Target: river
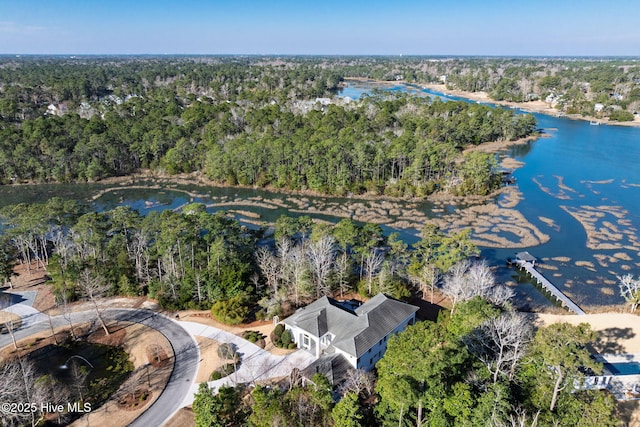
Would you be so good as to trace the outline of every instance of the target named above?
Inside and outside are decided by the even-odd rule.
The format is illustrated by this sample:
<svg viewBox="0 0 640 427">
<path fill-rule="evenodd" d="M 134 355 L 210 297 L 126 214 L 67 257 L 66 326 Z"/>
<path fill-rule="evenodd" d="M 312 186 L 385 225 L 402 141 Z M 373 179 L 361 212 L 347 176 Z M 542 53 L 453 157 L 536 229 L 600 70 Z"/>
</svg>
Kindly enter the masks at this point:
<svg viewBox="0 0 640 427">
<path fill-rule="evenodd" d="M 546 135 L 526 145 L 513 147 L 502 154 L 524 163 L 513 173 L 521 197 L 515 208 L 526 221 L 548 236 L 548 242 L 529 247 L 508 248 L 482 247 L 482 257 L 497 268 L 497 279 L 512 284 L 516 293 L 516 304 L 521 308 L 534 310 L 553 304 L 528 280 L 506 267 L 505 260 L 517 251 L 526 250 L 542 261 L 541 272 L 583 308 L 623 303 L 618 290 L 616 275 L 638 274 L 640 269 L 640 243 L 637 235 L 640 222 L 640 168 L 636 165 L 640 155 L 640 129 L 605 125 L 595 126 L 586 121 L 535 114 L 539 126 Z M 116 184 L 66 184 L 0 187 L 0 206 L 13 203 L 41 201 L 54 195 L 88 201 L 97 210 L 109 209 L 117 205 L 128 204 L 144 213 L 153 210 L 176 209 L 187 203 L 198 202 L 207 204 L 210 211 L 231 209 L 240 220 L 252 225 L 275 221 L 280 214 L 306 215 L 333 222 L 345 216 L 364 221 L 359 212 L 376 210 L 385 231 L 397 230 L 409 243 L 417 241 L 417 230 L 425 219 L 443 218 L 460 207 L 446 204 L 437 205 L 427 202 L 388 202 L 351 198 L 293 196 L 256 189 L 224 188 L 174 184 L 159 185 L 145 180 Z M 341 95 L 357 98 L 371 90 L 373 85 L 353 83 Z M 444 99 L 461 99 L 401 85 L 381 87 L 386 90 L 421 92 L 426 96 L 440 96 Z"/>
</svg>

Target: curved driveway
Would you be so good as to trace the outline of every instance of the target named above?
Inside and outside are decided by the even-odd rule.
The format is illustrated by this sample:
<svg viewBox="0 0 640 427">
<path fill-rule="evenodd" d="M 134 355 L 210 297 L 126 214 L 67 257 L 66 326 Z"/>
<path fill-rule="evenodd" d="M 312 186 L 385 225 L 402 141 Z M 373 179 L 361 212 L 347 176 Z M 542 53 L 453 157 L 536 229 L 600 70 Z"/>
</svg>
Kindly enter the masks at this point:
<svg viewBox="0 0 640 427">
<path fill-rule="evenodd" d="M 173 348 L 175 357 L 173 370 L 164 391 L 152 405 L 130 425 L 143 427 L 163 425 L 180 407 L 182 402 L 190 391 L 194 382 L 200 355 L 198 346 L 192 336 L 176 322 L 164 316 L 151 311 L 139 309 L 106 309 L 101 312 L 105 319 L 125 321 L 139 323 L 157 330 L 167 338 Z M 19 340 L 40 332 L 51 329 L 45 314 L 41 321 L 30 324 L 15 332 L 15 338 Z M 96 321 L 95 310 L 70 313 L 72 323 L 79 323 Z M 58 327 L 68 325 L 68 321 L 62 316 L 56 316 L 51 318 L 54 327 Z M 0 348 L 11 344 L 11 337 L 7 334 L 0 337 Z"/>
<path fill-rule="evenodd" d="M 283 356 L 278 356 L 271 353 L 246 340 L 224 330 L 199 323 L 181 321 L 180 323 L 191 335 L 204 337 L 221 342 L 234 344 L 241 360 L 239 368 L 236 372 L 218 380 L 208 382 L 209 387 L 217 391 L 222 386 L 234 386 L 241 383 L 248 384 L 253 384 L 257 381 L 289 375 L 294 368 L 303 369 L 316 360 L 312 354 L 305 350 L 299 350 Z M 190 393 L 182 403 L 182 406 L 192 405 L 198 385 L 194 384 Z"/>
</svg>

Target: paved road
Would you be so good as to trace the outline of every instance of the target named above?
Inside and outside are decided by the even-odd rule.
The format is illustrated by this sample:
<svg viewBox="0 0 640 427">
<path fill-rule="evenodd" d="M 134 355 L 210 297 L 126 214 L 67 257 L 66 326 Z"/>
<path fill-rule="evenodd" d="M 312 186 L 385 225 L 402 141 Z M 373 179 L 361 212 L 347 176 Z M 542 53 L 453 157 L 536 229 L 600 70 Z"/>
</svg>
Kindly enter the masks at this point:
<svg viewBox="0 0 640 427">
<path fill-rule="evenodd" d="M 167 338 L 173 348 L 175 356 L 174 368 L 168 383 L 163 392 L 150 408 L 129 425 L 142 427 L 153 426 L 161 426 L 181 407 L 181 403 L 189 393 L 192 388 L 198 366 L 200 354 L 198 347 L 192 336 L 176 322 L 166 317 L 147 310 L 135 309 L 104 309 L 103 318 L 108 319 L 140 323 L 157 330 Z M 44 321 L 29 324 L 15 332 L 15 338 L 19 340 L 40 332 L 50 329 L 49 323 L 45 315 Z M 80 323 L 97 321 L 94 310 L 71 313 L 71 319 L 73 323 Z M 51 317 L 54 327 L 68 325 L 68 321 L 62 316 Z M 0 337 L 0 348 L 11 344 L 11 338 L 7 333 Z"/>
</svg>

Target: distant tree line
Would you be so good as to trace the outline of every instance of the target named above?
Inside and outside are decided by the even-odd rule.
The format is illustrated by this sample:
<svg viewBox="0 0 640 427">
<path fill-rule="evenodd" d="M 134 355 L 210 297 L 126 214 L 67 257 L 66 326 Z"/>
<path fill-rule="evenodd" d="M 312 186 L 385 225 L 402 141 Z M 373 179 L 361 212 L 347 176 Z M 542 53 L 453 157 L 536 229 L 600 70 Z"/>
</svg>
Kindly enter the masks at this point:
<svg viewBox="0 0 640 427">
<path fill-rule="evenodd" d="M 496 140 L 512 140 L 528 136 L 535 131 L 535 119 L 529 115 L 515 115 L 512 111 L 459 102 L 443 102 L 406 95 L 378 95 L 350 103 L 323 100 L 334 96 L 348 68 L 342 59 L 334 63 L 328 59 L 220 58 L 198 59 L 110 58 L 89 60 L 35 59 L 28 60 L 6 59 L 0 64 L 0 180 L 4 183 L 19 181 L 50 182 L 96 181 L 107 177 L 126 175 L 140 169 L 154 169 L 173 174 L 199 171 L 220 183 L 264 186 L 338 194 L 371 192 L 396 196 L 423 196 L 441 188 L 461 194 L 486 194 L 500 185 L 493 156 L 477 153 L 461 158 L 462 148 Z"/>
<path fill-rule="evenodd" d="M 490 58 L 492 59 L 457 59 L 447 62 L 441 70 L 446 77 L 446 83 L 449 88 L 471 92 L 486 91 L 492 99 L 519 102 L 535 100 L 547 101 L 552 106 L 563 113 L 608 118 L 613 121 L 626 121 L 633 120 L 635 112 L 640 112 L 640 66 L 632 59 L 523 59 Z M 596 105 L 600 103 L 601 107 L 596 109 Z"/>
</svg>

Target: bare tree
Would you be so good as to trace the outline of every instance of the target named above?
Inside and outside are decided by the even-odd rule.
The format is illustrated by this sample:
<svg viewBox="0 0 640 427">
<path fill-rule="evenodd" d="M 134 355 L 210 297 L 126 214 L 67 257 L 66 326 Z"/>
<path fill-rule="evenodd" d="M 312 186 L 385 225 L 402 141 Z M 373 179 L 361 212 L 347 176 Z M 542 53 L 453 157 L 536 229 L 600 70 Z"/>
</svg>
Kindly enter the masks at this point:
<svg viewBox="0 0 640 427">
<path fill-rule="evenodd" d="M 485 296 L 485 298 L 497 306 L 504 307 L 507 303 L 511 301 L 515 293 L 512 289 L 503 284 L 497 284 L 493 286 Z"/>
<path fill-rule="evenodd" d="M 283 272 L 290 289 L 289 293 L 293 293 L 294 297 L 294 301 L 296 305 L 300 305 L 300 299 L 308 297 L 310 290 L 309 278 L 310 268 L 309 261 L 305 253 L 304 245 L 297 245 L 288 252 L 286 258 L 281 260 L 283 267 Z"/>
<path fill-rule="evenodd" d="M 364 269 L 366 274 L 365 279 L 366 277 L 367 288 L 370 295 L 373 293 L 373 281 L 374 277 L 379 271 L 381 267 L 384 260 L 384 255 L 374 248 L 369 251 L 364 261 Z"/>
<path fill-rule="evenodd" d="M 201 272 L 199 269 L 194 272 L 194 278 L 195 288 L 193 293 L 199 303 L 206 299 L 206 289 L 203 282 Z"/>
<path fill-rule="evenodd" d="M 70 401 L 70 391 L 66 385 L 50 375 L 46 375 L 38 380 L 38 383 L 43 387 L 43 391 L 48 397 L 48 401 L 56 405 L 62 404 L 66 406 L 66 403 Z M 57 424 L 62 426 L 66 422 L 69 414 L 61 411 L 56 411 Z"/>
<path fill-rule="evenodd" d="M 519 362 L 525 354 L 528 344 L 532 337 L 533 329 L 531 324 L 523 314 L 512 311 L 507 311 L 494 318 L 487 320 L 468 337 L 464 340 L 470 352 L 485 364 L 492 376 L 494 385 L 502 376 L 512 381 L 515 375 L 517 366 Z"/>
<path fill-rule="evenodd" d="M 342 298 L 344 293 L 350 290 L 349 282 L 349 278 L 351 274 L 352 270 L 352 265 L 351 260 L 349 256 L 346 252 L 342 252 L 341 255 L 337 256 L 334 262 L 334 267 L 336 283 L 340 292 L 340 295 Z"/>
<path fill-rule="evenodd" d="M 69 366 L 71 378 L 71 384 L 75 393 L 75 397 L 82 402 L 84 401 L 84 392 L 86 388 L 86 380 L 88 376 L 90 371 L 87 367 L 82 365 L 75 360 L 71 360 Z"/>
<path fill-rule="evenodd" d="M 366 399 L 374 394 L 375 388 L 375 375 L 362 369 L 354 369 L 352 368 L 347 370 L 344 381 L 340 386 L 340 393 L 343 395 L 352 392 Z"/>
<path fill-rule="evenodd" d="M 43 415 L 39 403 L 50 401 L 45 389 L 37 379 L 35 367 L 32 363 L 22 358 L 19 358 L 6 362 L 0 367 L 0 400 L 4 403 L 16 403 L 35 404 L 32 411 L 2 412 L 2 423 L 6 422 L 10 425 L 14 424 L 21 425 L 29 423 L 33 426 L 37 425 L 42 419 Z"/>
<path fill-rule="evenodd" d="M 67 233 L 65 233 L 61 228 L 56 228 L 51 234 L 50 240 L 53 245 L 53 251 L 58 257 L 58 263 L 60 267 L 63 276 L 68 266 L 68 263 L 74 249 L 74 244 Z"/>
<path fill-rule="evenodd" d="M 150 271 L 149 264 L 150 258 L 148 250 L 150 240 L 147 235 L 143 230 L 137 229 L 134 233 L 132 239 L 130 256 L 133 256 L 134 261 L 136 276 L 141 282 L 145 283 L 150 280 Z"/>
<path fill-rule="evenodd" d="M 293 245 L 291 239 L 285 236 L 279 239 L 276 243 L 276 249 L 277 257 L 281 260 L 287 259 L 289 254 L 292 249 Z"/>
<path fill-rule="evenodd" d="M 448 273 L 445 277 L 443 285 L 443 291 L 450 299 L 452 303 L 452 314 L 454 313 L 456 304 L 460 301 L 466 300 L 468 293 L 468 289 L 466 279 L 466 273 L 471 264 L 468 260 L 464 260 L 451 267 Z"/>
<path fill-rule="evenodd" d="M 478 295 L 485 296 L 489 294 L 489 290 L 495 286 L 495 278 L 492 272 L 486 263 L 483 261 L 481 262 L 471 263 L 465 275 L 469 294 L 474 296 Z"/>
<path fill-rule="evenodd" d="M 20 368 L 16 361 L 4 362 L 0 367 L 0 399 L 4 402 L 13 402 L 16 396 L 20 396 Z"/>
<path fill-rule="evenodd" d="M 507 423 L 503 424 L 506 427 L 536 427 L 538 424 L 538 420 L 541 410 L 539 410 L 530 417 L 530 414 L 527 413 L 527 410 L 521 407 L 517 407 L 514 412 L 510 415 Z"/>
<path fill-rule="evenodd" d="M 258 265 L 262 274 L 266 280 L 267 284 L 273 295 L 277 294 L 279 286 L 279 276 L 280 268 L 278 260 L 267 247 L 259 247 L 256 253 L 256 257 Z"/>
<path fill-rule="evenodd" d="M 107 291 L 109 287 L 101 277 L 95 276 L 91 270 L 85 269 L 80 274 L 78 285 L 82 294 L 92 302 L 98 319 L 106 335 L 110 334 L 99 309 L 97 299 L 103 296 Z"/>
<path fill-rule="evenodd" d="M 70 307 L 69 306 L 69 296 L 67 290 L 63 290 L 57 294 L 55 299 L 56 305 L 61 309 L 63 318 L 68 322 L 69 328 L 71 336 L 74 341 L 78 339 L 73 328 L 73 324 Z"/>
<path fill-rule="evenodd" d="M 445 277 L 442 291 L 452 300 L 452 313 L 454 312 L 456 304 L 461 301 L 465 301 L 473 298 L 479 296 L 487 300 L 496 305 L 503 305 L 510 300 L 513 295 L 512 291 L 504 285 L 496 283 L 494 276 L 491 270 L 485 262 L 473 263 L 465 260 L 454 265 Z"/>
<path fill-rule="evenodd" d="M 51 332 L 51 337 L 53 338 L 55 346 L 56 345 L 58 345 L 58 341 L 55 333 L 55 329 L 53 325 L 53 323 L 50 312 L 47 309 L 46 313 Z"/>
<path fill-rule="evenodd" d="M 417 271 L 409 276 L 409 278 L 413 283 L 417 285 L 419 289 L 422 293 L 424 299 L 426 295 L 430 289 L 430 302 L 433 303 L 434 297 L 434 289 L 439 279 L 439 275 L 438 270 L 430 264 L 425 262 Z"/>
<path fill-rule="evenodd" d="M 629 274 L 622 276 L 617 276 L 618 280 L 619 280 L 620 294 L 631 306 L 631 312 L 634 313 L 640 304 L 640 278 L 634 280 L 634 275 Z"/>
<path fill-rule="evenodd" d="M 312 279 L 316 292 L 316 296 L 320 297 L 331 293 L 331 286 L 329 279 L 332 269 L 335 257 L 335 239 L 331 236 L 324 236 L 315 242 L 309 242 L 306 253 L 309 259 L 310 271 Z"/>
</svg>

